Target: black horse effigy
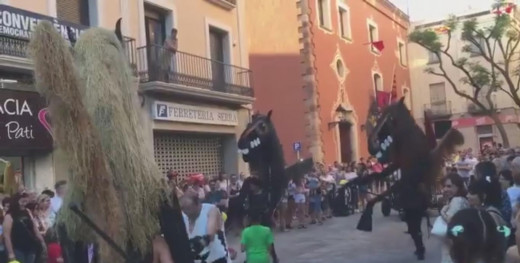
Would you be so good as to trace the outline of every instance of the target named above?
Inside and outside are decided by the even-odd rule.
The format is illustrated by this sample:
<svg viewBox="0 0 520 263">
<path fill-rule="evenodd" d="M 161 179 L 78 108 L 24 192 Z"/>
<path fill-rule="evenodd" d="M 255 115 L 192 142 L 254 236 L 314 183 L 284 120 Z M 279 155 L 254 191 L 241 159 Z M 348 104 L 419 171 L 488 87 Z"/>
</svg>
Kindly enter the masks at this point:
<svg viewBox="0 0 520 263">
<path fill-rule="evenodd" d="M 283 193 L 287 187 L 288 180 L 285 174 L 285 163 L 280 142 L 271 119 L 272 110 L 266 116 L 258 113 L 252 116 L 252 120 L 247 126 L 245 130 L 241 135 L 238 141 L 238 145 L 239 151 L 242 155 L 244 161 L 249 163 L 251 173 L 261 179 L 263 186 L 263 190 L 268 196 L 268 216 L 273 214 L 281 198 Z M 240 199 L 244 200 L 248 190 L 247 179 L 240 194 Z"/>
<path fill-rule="evenodd" d="M 405 220 L 408 226 L 408 230 L 414 242 L 416 249 L 415 253 L 420 260 L 424 259 L 425 250 L 422 239 L 421 228 L 421 223 L 430 202 L 433 188 L 436 180 L 441 173 L 444 158 L 455 151 L 455 146 L 463 144 L 464 140 L 462 134 L 454 129 L 450 129 L 435 148 L 431 148 L 431 142 L 414 120 L 402 99 L 401 100 L 382 109 L 382 113 L 376 110 L 377 104 L 373 102 L 366 125 L 369 153 L 377 158 L 380 163 L 387 166 L 381 173 L 375 173 L 353 180 L 348 184 L 367 184 L 376 179 L 383 179 L 400 169 L 401 178 L 386 191 L 368 202 L 365 210 L 357 226 L 360 231 L 372 231 L 372 213 L 374 205 L 392 193 L 398 194 L 405 216 Z"/>
</svg>

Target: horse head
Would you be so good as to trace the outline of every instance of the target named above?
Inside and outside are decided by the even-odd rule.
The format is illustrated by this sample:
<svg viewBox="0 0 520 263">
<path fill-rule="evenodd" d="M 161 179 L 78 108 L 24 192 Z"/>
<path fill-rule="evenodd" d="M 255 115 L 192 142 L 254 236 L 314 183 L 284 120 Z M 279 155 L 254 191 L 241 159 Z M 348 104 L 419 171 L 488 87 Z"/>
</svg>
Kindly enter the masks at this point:
<svg viewBox="0 0 520 263">
<path fill-rule="evenodd" d="M 397 146 L 401 140 L 407 140 L 410 131 L 412 131 L 416 126 L 415 122 L 410 112 L 404 103 L 404 97 L 398 101 L 383 108 L 381 112 L 374 109 L 375 101 L 372 105 L 366 124 L 367 129 L 368 147 L 369 153 L 377 158 L 379 162 L 384 164 L 392 162 L 398 156 L 396 144 Z"/>
<path fill-rule="evenodd" d="M 246 128 L 239 138 L 238 143 L 239 153 L 241 153 L 245 162 L 249 161 L 250 157 L 262 152 L 269 144 L 275 134 L 275 132 L 271 118 L 272 111 L 270 111 L 265 115 L 257 113 L 252 116 L 252 121 L 248 124 Z"/>
</svg>

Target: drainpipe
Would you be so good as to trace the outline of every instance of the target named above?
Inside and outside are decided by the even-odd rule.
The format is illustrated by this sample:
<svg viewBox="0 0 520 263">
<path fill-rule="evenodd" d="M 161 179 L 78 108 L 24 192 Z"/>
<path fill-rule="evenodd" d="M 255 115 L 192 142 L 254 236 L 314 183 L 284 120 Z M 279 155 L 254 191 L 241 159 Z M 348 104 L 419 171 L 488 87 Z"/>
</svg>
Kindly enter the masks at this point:
<svg viewBox="0 0 520 263">
<path fill-rule="evenodd" d="M 241 1 L 243 0 L 238 0 L 237 3 L 236 9 L 237 15 L 236 14 L 237 20 L 238 40 L 238 44 L 240 60 L 240 66 L 243 67 L 244 67 L 243 55 L 242 42 L 243 34 L 242 36 L 241 21 L 241 7 L 242 9 L 245 2 Z"/>
</svg>

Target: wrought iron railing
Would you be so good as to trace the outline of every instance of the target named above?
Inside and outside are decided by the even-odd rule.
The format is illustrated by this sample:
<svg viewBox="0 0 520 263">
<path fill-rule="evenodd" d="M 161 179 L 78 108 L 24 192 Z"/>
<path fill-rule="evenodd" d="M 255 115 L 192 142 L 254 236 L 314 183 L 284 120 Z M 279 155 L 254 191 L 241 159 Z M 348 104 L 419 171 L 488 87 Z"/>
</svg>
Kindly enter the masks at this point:
<svg viewBox="0 0 520 263">
<path fill-rule="evenodd" d="M 222 92 L 247 96 L 253 96 L 253 90 L 251 87 L 251 80 L 252 74 L 251 70 L 227 64 L 199 56 L 179 51 L 173 52 L 160 46 L 145 46 L 137 48 L 138 64 L 138 72 L 141 82 L 159 81 L 178 84 Z"/>
<path fill-rule="evenodd" d="M 433 102 L 429 104 L 425 104 L 425 109 L 430 111 L 432 117 L 440 117 L 449 116 L 452 114 L 451 101 L 439 101 L 437 102 Z"/>
<path fill-rule="evenodd" d="M 18 38 L 4 35 L 0 35 L 0 55 L 4 55 L 17 57 L 24 58 L 28 58 L 27 49 L 29 42 L 27 39 Z M 132 69 L 136 72 L 137 66 L 136 46 L 135 39 L 128 37 L 124 37 L 123 45 L 125 49 L 125 52 L 129 60 Z"/>
<path fill-rule="evenodd" d="M 27 56 L 27 49 L 28 41 L 25 39 L 18 38 L 9 36 L 0 36 L 0 55 L 5 55 L 26 58 Z"/>
</svg>

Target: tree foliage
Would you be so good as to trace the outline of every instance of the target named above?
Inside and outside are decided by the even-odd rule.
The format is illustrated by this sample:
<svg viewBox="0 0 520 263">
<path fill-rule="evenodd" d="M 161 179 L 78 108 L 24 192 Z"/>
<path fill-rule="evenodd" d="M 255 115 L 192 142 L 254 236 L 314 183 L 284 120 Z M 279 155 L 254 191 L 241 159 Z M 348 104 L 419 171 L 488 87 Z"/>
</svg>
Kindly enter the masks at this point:
<svg viewBox="0 0 520 263">
<path fill-rule="evenodd" d="M 498 126 L 502 126 L 499 119 L 496 115 L 497 109 L 491 95 L 496 92 L 502 92 L 506 94 L 514 101 L 516 105 L 520 106 L 520 99 L 518 92 L 520 85 L 520 69 L 517 54 L 520 48 L 519 28 L 513 18 L 514 11 L 510 14 L 497 11 L 492 24 L 481 23 L 475 18 L 468 19 L 463 21 L 455 16 L 450 16 L 444 23 L 445 32 L 447 40 L 443 41 L 437 32 L 432 29 L 416 30 L 409 35 L 409 40 L 421 46 L 433 54 L 438 59 L 439 63 L 428 67 L 425 71 L 430 74 L 443 77 L 453 89 L 456 94 L 472 102 L 483 113 L 491 117 Z M 460 32 L 460 38 L 465 44 L 461 50 L 470 57 L 456 58 L 452 51 L 452 39 L 456 38 L 455 32 Z M 462 72 L 462 78 L 457 81 L 463 84 L 467 84 L 472 88 L 472 92 L 467 92 L 449 75 L 446 69 L 447 64 Z M 507 5 L 503 0 L 499 0 L 493 6 L 494 10 L 501 10 Z M 501 131 L 504 143 L 508 140 L 504 136 Z M 479 56 L 482 59 L 471 59 Z"/>
</svg>

